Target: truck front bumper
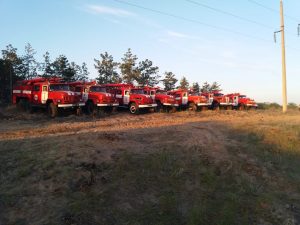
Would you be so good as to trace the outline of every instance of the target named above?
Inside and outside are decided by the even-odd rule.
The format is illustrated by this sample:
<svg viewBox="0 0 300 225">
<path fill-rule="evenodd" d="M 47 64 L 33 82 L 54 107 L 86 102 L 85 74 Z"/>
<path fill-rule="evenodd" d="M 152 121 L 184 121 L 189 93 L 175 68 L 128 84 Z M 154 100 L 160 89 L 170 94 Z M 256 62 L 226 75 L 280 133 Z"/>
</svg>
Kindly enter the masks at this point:
<svg viewBox="0 0 300 225">
<path fill-rule="evenodd" d="M 107 103 L 103 104 L 97 104 L 98 107 L 110 107 L 119 106 L 119 103 Z"/>
<path fill-rule="evenodd" d="M 208 103 L 197 103 L 197 106 L 210 106 L 212 104 Z"/>
<path fill-rule="evenodd" d="M 83 103 L 69 104 L 63 104 L 61 103 L 57 104 L 57 107 L 60 108 L 68 108 L 77 107 L 81 107 L 85 106 L 85 103 L 81 102 Z"/>
<path fill-rule="evenodd" d="M 144 105 L 140 105 L 137 107 L 142 108 L 152 108 L 157 107 L 157 104 L 146 104 Z"/>
<path fill-rule="evenodd" d="M 163 103 L 164 106 L 171 106 L 178 107 L 179 105 L 180 104 L 175 104 L 167 103 Z"/>
<path fill-rule="evenodd" d="M 58 104 L 57 107 L 60 108 L 65 108 L 76 107 L 79 105 L 77 104 Z"/>
</svg>

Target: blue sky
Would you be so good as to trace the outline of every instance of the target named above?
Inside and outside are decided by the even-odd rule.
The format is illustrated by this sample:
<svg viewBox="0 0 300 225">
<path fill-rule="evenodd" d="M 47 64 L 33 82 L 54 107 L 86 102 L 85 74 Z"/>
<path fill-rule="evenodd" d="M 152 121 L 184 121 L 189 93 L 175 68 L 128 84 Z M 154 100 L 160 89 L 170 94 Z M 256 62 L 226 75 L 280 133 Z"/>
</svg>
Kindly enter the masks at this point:
<svg viewBox="0 0 300 225">
<path fill-rule="evenodd" d="M 191 83 L 196 81 L 200 83 L 218 81 L 222 86 L 224 93 L 241 92 L 261 102 L 276 102 L 281 103 L 281 63 L 280 34 L 275 45 L 273 39 L 273 32 L 280 29 L 279 6 L 279 0 L 194 0 L 198 5 L 186 0 L 121 0 L 128 3 L 174 15 L 175 17 L 136 7 L 113 0 L 43 0 L 0 0 L 0 49 L 4 49 L 6 45 L 11 44 L 18 49 L 18 54 L 23 54 L 26 43 L 30 43 L 37 52 L 36 59 L 42 61 L 42 55 L 48 50 L 52 59 L 64 53 L 70 61 L 74 61 L 79 64 L 86 62 L 89 68 L 91 78 L 95 78 L 97 74 L 93 64 L 93 58 L 99 58 L 100 53 L 107 52 L 113 55 L 116 62 L 120 60 L 129 47 L 138 56 L 139 60 L 149 59 L 160 68 L 160 74 L 170 70 L 175 73 L 178 79 L 185 75 Z M 300 38 L 297 34 L 297 27 L 300 22 L 300 1 L 292 0 L 284 0 L 285 17 L 288 97 L 288 102 L 300 103 L 300 56 Z M 268 8 L 261 7 L 254 2 L 258 2 Z"/>
</svg>

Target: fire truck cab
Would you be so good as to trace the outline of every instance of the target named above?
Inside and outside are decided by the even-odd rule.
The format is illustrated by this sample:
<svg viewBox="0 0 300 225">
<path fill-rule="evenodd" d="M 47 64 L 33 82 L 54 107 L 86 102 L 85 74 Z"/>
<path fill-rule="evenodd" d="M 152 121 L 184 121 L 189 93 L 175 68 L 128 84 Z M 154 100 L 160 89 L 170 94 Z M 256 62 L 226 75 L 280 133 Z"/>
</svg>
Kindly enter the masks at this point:
<svg viewBox="0 0 300 225">
<path fill-rule="evenodd" d="M 107 85 L 103 85 L 109 90 L 107 91 L 115 95 L 119 103 L 119 107 L 124 107 L 129 108 L 130 113 L 134 114 L 138 114 L 141 109 L 153 109 L 157 107 L 157 105 L 151 97 L 151 96 L 146 93 L 143 88 L 134 87 L 133 85 L 129 84 L 105 84 Z"/>
<path fill-rule="evenodd" d="M 207 98 L 210 105 L 210 108 L 214 110 L 225 109 L 232 109 L 232 101 L 228 96 L 221 93 L 217 91 L 214 92 L 204 93 L 201 94 Z"/>
<path fill-rule="evenodd" d="M 70 84 L 73 88 L 77 96 L 78 95 L 85 103 L 85 107 L 88 114 L 92 114 L 97 111 L 103 109 L 108 112 L 112 112 L 115 107 L 119 106 L 119 102 L 118 101 L 115 97 L 115 95 L 108 92 L 106 87 L 102 85 L 98 85 L 95 81 L 93 82 L 74 82 Z"/>
<path fill-rule="evenodd" d="M 188 106 L 188 91 L 186 90 L 179 89 L 177 90 L 168 91 L 167 94 L 170 95 L 174 96 L 174 97 L 178 104 L 180 108 L 187 108 Z"/>
<path fill-rule="evenodd" d="M 69 108 L 76 108 L 78 113 L 80 112 L 80 108 L 84 106 L 84 102 L 81 101 L 79 97 L 76 96 L 74 92 L 70 90 L 69 84 L 63 82 L 58 78 L 45 79 L 47 78 L 37 78 L 33 79 L 21 81 L 16 84 L 13 89 L 13 104 L 17 104 L 19 107 L 32 112 L 34 108 L 46 108 L 49 116 L 53 118 L 53 117 L 57 116 L 59 107 L 64 109 Z"/>
<path fill-rule="evenodd" d="M 157 111 L 167 111 L 172 110 L 170 111 L 175 112 L 177 107 L 179 106 L 179 105 L 174 96 L 167 93 L 167 91 L 162 90 L 158 88 L 150 87 L 146 87 L 148 86 L 144 87 L 143 86 L 144 91 L 149 95 L 150 95 L 152 99 L 156 102 L 157 106 Z"/>
<path fill-rule="evenodd" d="M 200 93 L 196 93 L 196 92 L 189 91 L 188 100 L 188 108 L 193 111 L 206 110 L 207 110 L 210 105 L 210 103 L 206 97 L 201 95 Z"/>
<path fill-rule="evenodd" d="M 250 108 L 256 109 L 258 106 L 256 102 L 252 99 L 248 98 L 246 95 L 242 95 L 239 93 L 234 93 L 226 95 L 228 97 L 232 100 L 232 105 L 234 109 L 243 110 L 248 109 L 252 109 Z"/>
</svg>

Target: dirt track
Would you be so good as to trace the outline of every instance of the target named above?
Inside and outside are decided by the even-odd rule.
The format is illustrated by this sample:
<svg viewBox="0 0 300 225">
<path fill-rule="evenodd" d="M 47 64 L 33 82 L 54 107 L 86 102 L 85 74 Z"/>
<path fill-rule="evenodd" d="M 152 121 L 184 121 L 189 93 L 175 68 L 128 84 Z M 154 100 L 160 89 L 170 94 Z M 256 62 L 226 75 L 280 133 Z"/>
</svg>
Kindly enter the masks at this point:
<svg viewBox="0 0 300 225">
<path fill-rule="evenodd" d="M 244 112 L 238 111 L 222 111 L 218 112 L 210 111 L 197 113 L 193 112 L 161 113 L 154 113 L 138 115 L 131 115 L 126 112 L 121 112 L 108 116 L 93 118 L 89 116 L 76 117 L 76 116 L 59 117 L 55 119 L 49 119 L 45 115 L 40 113 L 34 114 L 18 113 L 11 109 L 0 121 L 0 141 L 19 140 L 39 140 L 40 144 L 48 144 L 49 138 L 59 140 L 65 143 L 72 142 L 73 147 L 76 143 L 84 142 L 97 148 L 99 138 L 100 140 L 102 149 L 108 147 L 116 140 L 111 141 L 110 137 L 115 135 L 122 138 L 121 144 L 123 149 L 129 148 L 135 145 L 135 149 L 144 149 L 137 146 L 145 146 L 155 149 L 155 144 L 160 146 L 174 144 L 188 147 L 193 146 L 210 146 L 211 150 L 210 152 L 217 160 L 227 156 L 225 146 L 232 146 L 236 145 L 235 141 L 228 138 L 228 129 L 242 124 L 250 127 L 259 124 L 263 126 L 264 122 L 269 123 L 273 121 L 280 122 L 280 120 L 287 121 L 277 113 L 267 115 L 261 112 L 251 111 Z M 295 122 L 300 122 L 299 115 L 296 113 L 289 117 Z M 97 136 L 97 142 L 92 138 Z"/>
</svg>

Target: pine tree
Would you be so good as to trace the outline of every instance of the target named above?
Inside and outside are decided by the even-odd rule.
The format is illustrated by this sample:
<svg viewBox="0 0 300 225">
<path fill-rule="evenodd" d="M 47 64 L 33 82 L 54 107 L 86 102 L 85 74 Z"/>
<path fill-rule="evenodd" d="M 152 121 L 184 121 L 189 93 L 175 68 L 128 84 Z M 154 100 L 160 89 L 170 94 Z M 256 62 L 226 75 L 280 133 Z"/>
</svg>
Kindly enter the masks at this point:
<svg viewBox="0 0 300 225">
<path fill-rule="evenodd" d="M 216 82 L 214 82 L 210 85 L 208 82 L 204 82 L 201 88 L 201 92 L 210 92 L 217 91 L 221 91 L 223 90 L 219 87 L 222 86 Z"/>
<path fill-rule="evenodd" d="M 81 68 L 81 72 L 80 76 L 77 77 L 77 80 L 87 80 L 89 76 L 89 72 L 87 66 L 85 62 L 83 62 Z"/>
<path fill-rule="evenodd" d="M 188 89 L 189 87 L 189 83 L 187 79 L 185 79 L 187 78 L 183 76 L 181 80 L 180 79 L 180 84 L 179 88 L 182 89 Z"/>
<path fill-rule="evenodd" d="M 174 74 L 171 72 L 165 72 L 165 77 L 162 81 L 165 89 L 167 91 L 174 89 L 176 84 L 178 80 L 175 78 L 175 74 Z"/>
<path fill-rule="evenodd" d="M 49 52 L 48 51 L 43 55 L 44 59 L 44 62 L 40 64 L 40 69 L 42 73 L 42 76 L 48 78 L 52 76 L 53 76 L 54 72 L 53 67 L 51 63 L 50 56 Z"/>
<path fill-rule="evenodd" d="M 210 88 L 210 91 L 218 91 L 216 92 L 221 91 L 223 90 L 219 87 L 222 86 L 216 82 L 213 82 Z"/>
<path fill-rule="evenodd" d="M 206 80 L 206 83 L 205 81 L 201 87 L 201 89 L 200 89 L 202 93 L 205 93 L 210 92 L 211 88 L 211 86 Z"/>
<path fill-rule="evenodd" d="M 139 75 L 138 71 L 136 67 L 137 56 L 132 54 L 130 47 L 127 52 L 124 54 L 124 58 L 122 58 L 122 62 L 120 65 L 121 72 L 122 76 L 122 80 L 127 83 L 132 83 L 136 80 L 138 79 L 138 75 Z"/>
<path fill-rule="evenodd" d="M 0 58 L 0 103 L 9 103 L 11 100 L 11 90 L 12 86 L 11 85 L 15 83 L 18 80 L 23 80 L 25 77 L 21 69 L 22 62 L 21 58 L 17 55 L 17 48 L 14 48 L 11 44 L 7 46 L 6 45 L 6 49 L 2 51 L 2 58 Z"/>
<path fill-rule="evenodd" d="M 192 84 L 192 86 L 193 92 L 198 93 L 200 92 L 200 86 L 198 82 L 196 82 Z"/>
<path fill-rule="evenodd" d="M 30 79 L 36 76 L 37 76 L 37 71 L 38 65 L 34 57 L 36 53 L 36 52 L 32 47 L 30 43 L 26 43 L 28 44 L 25 47 L 25 54 L 22 58 L 22 69 L 24 74 L 27 79 Z"/>
<path fill-rule="evenodd" d="M 97 80 L 100 84 L 111 83 L 116 83 L 121 81 L 121 79 L 118 73 L 115 71 L 119 63 L 115 62 L 114 61 L 113 56 L 108 54 L 106 51 L 104 54 L 100 54 L 101 59 L 100 60 L 94 59 L 95 63 L 94 65 L 98 72 L 98 77 L 96 78 Z"/>
<path fill-rule="evenodd" d="M 138 84 L 143 86 L 147 85 L 150 86 L 154 86 L 158 84 L 159 82 L 160 75 L 158 75 L 159 68 L 155 66 L 153 66 L 153 64 L 151 60 L 146 59 L 146 60 L 139 62 L 139 65 L 137 69 L 139 74 L 136 78 L 136 80 Z"/>
<path fill-rule="evenodd" d="M 69 62 L 66 56 L 64 55 L 60 55 L 59 57 L 55 59 L 56 60 L 52 63 L 53 71 L 54 69 L 54 74 L 55 76 L 64 78 L 65 74 L 64 74 L 66 70 L 67 70 L 69 66 Z M 68 78 L 68 75 L 67 76 Z"/>
</svg>

